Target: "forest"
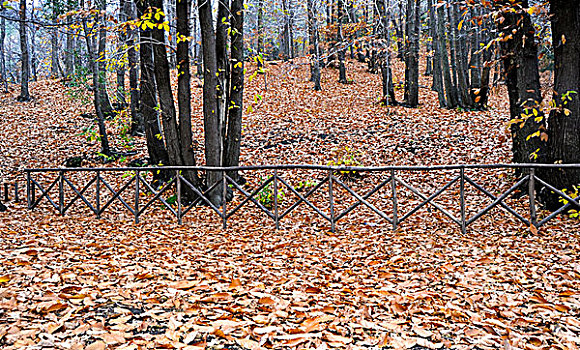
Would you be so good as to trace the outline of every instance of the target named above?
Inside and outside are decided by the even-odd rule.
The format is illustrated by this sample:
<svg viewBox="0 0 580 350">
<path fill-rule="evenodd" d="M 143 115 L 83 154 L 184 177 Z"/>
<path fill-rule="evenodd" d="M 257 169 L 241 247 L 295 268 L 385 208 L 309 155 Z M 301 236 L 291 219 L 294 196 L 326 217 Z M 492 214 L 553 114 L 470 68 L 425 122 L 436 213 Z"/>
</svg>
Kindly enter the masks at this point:
<svg viewBox="0 0 580 350">
<path fill-rule="evenodd" d="M 5 349 L 311 349 L 579 349 L 580 333 L 580 0 L 83 0 L 0 0 L 0 348 Z"/>
</svg>

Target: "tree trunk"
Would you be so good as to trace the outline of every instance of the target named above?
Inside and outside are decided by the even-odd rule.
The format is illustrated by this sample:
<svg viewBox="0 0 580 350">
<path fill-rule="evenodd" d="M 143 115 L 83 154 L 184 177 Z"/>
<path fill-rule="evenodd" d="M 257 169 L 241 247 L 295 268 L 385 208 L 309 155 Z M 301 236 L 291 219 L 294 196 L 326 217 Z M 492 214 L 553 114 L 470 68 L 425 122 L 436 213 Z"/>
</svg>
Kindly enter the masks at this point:
<svg viewBox="0 0 580 350">
<path fill-rule="evenodd" d="M 457 107 L 457 94 L 454 86 L 452 82 L 450 69 L 448 57 L 447 42 L 446 37 L 446 31 L 444 30 L 445 20 L 444 8 L 441 5 L 437 10 L 437 26 L 439 43 L 438 46 L 440 51 L 441 65 L 443 78 L 443 82 L 445 87 L 445 95 L 447 100 L 446 107 L 450 109 Z"/>
<path fill-rule="evenodd" d="M 502 58 L 506 75 L 506 82 L 510 104 L 513 161 L 517 163 L 540 162 L 546 161 L 546 146 L 542 136 L 545 131 L 545 122 L 542 110 L 540 106 L 542 100 L 539 77 L 537 47 L 535 40 L 535 31 L 529 15 L 526 11 L 528 6 L 528 0 L 523 0 L 520 5 L 512 5 L 503 9 L 502 14 L 504 21 L 498 20 L 498 29 L 503 37 L 508 39 L 502 42 Z M 516 174 L 520 175 L 524 171 L 518 170 Z M 539 131 L 537 137 L 530 136 Z"/>
<path fill-rule="evenodd" d="M 58 42 L 58 33 L 56 29 L 52 29 L 51 32 L 51 68 L 50 77 L 54 79 L 58 77 L 58 67 L 59 69 L 58 56 L 59 49 Z"/>
<path fill-rule="evenodd" d="M 124 62 L 121 61 L 121 57 L 123 56 L 122 52 L 127 45 L 128 39 L 127 28 L 123 28 L 117 31 L 117 37 L 118 41 L 117 46 L 117 54 L 120 56 L 116 59 L 120 61 L 116 65 L 116 85 L 117 83 L 116 92 L 116 100 L 119 105 L 120 109 L 124 109 L 127 104 L 125 97 L 125 79 L 126 71 Z M 129 1 L 125 0 L 119 0 L 119 23 L 123 23 L 127 22 L 129 17 L 128 12 Z"/>
<path fill-rule="evenodd" d="M 140 93 L 138 83 L 139 75 L 139 71 L 137 51 L 135 47 L 136 43 L 137 29 L 129 29 L 128 31 L 127 46 L 128 44 L 127 52 L 129 71 L 130 102 L 131 124 L 131 133 L 133 136 L 142 135 L 145 133 L 144 117 L 142 113 L 139 112 L 139 107 Z M 127 1 L 127 9 L 128 19 L 133 19 L 137 18 L 135 5 L 132 0 Z"/>
<path fill-rule="evenodd" d="M 181 143 L 182 165 L 192 166 L 196 165 L 192 135 L 191 106 L 191 78 L 189 52 L 189 42 L 186 38 L 190 36 L 189 22 L 190 0 L 176 0 L 177 32 L 178 42 L 176 56 L 178 71 L 178 95 L 179 123 L 179 134 Z M 199 188 L 201 183 L 196 171 L 187 171 L 183 174 L 190 183 Z M 191 191 L 186 191 L 188 199 L 193 198 Z"/>
<path fill-rule="evenodd" d="M 140 59 L 140 87 L 139 91 L 140 95 L 139 112 L 143 117 L 144 121 L 145 133 L 149 158 L 150 165 L 165 165 L 169 164 L 169 157 L 162 137 L 158 114 L 157 93 L 154 72 L 153 47 L 152 43 L 151 30 L 140 28 L 140 47 L 139 51 Z M 138 16 L 142 17 L 149 6 L 147 1 L 137 1 Z M 154 172 L 154 178 L 157 180 L 163 179 L 163 173 Z"/>
<path fill-rule="evenodd" d="M 2 81 L 4 87 L 4 91 L 8 94 L 8 79 L 6 67 L 5 54 L 5 43 L 6 29 L 5 18 L 1 17 L 0 20 L 0 77 Z"/>
<path fill-rule="evenodd" d="M 75 51 L 74 46 L 75 36 L 69 27 L 66 34 L 66 41 L 65 60 L 64 58 L 65 64 L 65 73 L 67 77 L 71 77 L 74 72 L 74 53 Z M 71 22 L 74 18 L 70 15 L 65 18 L 67 18 L 67 22 Z M 72 10 L 72 5 L 67 5 L 67 12 Z"/>
<path fill-rule="evenodd" d="M 112 116 L 114 112 L 107 91 L 106 62 L 106 42 L 107 36 L 106 19 L 104 13 L 106 9 L 106 0 L 98 0 L 97 3 L 98 9 L 104 14 L 97 15 L 99 19 L 98 42 L 98 50 L 97 54 L 98 60 L 97 67 L 98 83 L 96 86 L 97 93 L 99 94 L 99 99 L 102 111 L 105 116 Z"/>
<path fill-rule="evenodd" d="M 27 4 L 27 0 L 20 0 L 19 15 L 20 22 L 19 25 L 19 31 L 21 54 L 21 88 L 19 97 L 17 99 L 22 102 L 30 101 L 29 84 L 30 71 L 29 60 L 29 56 L 27 36 L 26 19 Z"/>
<path fill-rule="evenodd" d="M 453 36 L 453 44 L 455 55 L 457 82 L 458 85 L 460 106 L 463 108 L 472 108 L 468 76 L 467 57 L 468 51 L 466 47 L 464 38 L 459 32 L 459 12 L 458 3 L 451 4 L 450 12 L 451 16 L 450 19 Z"/>
<path fill-rule="evenodd" d="M 346 72 L 345 59 L 346 49 L 344 46 L 344 40 L 342 27 L 344 19 L 344 0 L 337 0 L 337 15 L 338 15 L 337 19 L 338 23 L 337 36 L 338 51 L 339 69 L 339 83 L 347 84 Z"/>
<path fill-rule="evenodd" d="M 408 23 L 407 28 L 407 40 L 408 44 L 406 50 L 405 90 L 404 94 L 405 104 L 410 107 L 418 107 L 419 85 L 419 33 L 420 11 L 420 0 L 408 0 L 407 7 L 407 19 Z"/>
<path fill-rule="evenodd" d="M 314 91 L 321 91 L 321 86 L 320 81 L 321 75 L 320 71 L 319 38 L 318 28 L 316 14 L 315 10 L 313 6 L 313 0 L 307 0 L 308 22 L 308 28 L 309 38 L 310 54 L 311 58 L 310 62 L 311 72 L 311 77 L 310 81 L 314 82 Z"/>
<path fill-rule="evenodd" d="M 224 162 L 223 166 L 238 166 L 239 162 L 242 133 L 243 98 L 244 80 L 244 44 L 243 40 L 244 36 L 243 32 L 244 16 L 244 0 L 232 0 L 231 9 L 232 16 L 231 19 L 232 26 L 231 31 L 231 83 L 229 97 L 230 98 L 226 134 L 224 140 L 224 153 L 223 158 Z M 239 181 L 237 171 L 233 171 L 228 174 L 234 181 Z"/>
<path fill-rule="evenodd" d="M 216 41 L 216 34 L 213 29 L 212 9 L 210 1 L 204 0 L 198 0 L 198 10 L 202 40 L 203 64 L 204 69 L 203 92 L 204 137 L 205 141 L 205 157 L 207 166 L 221 166 L 222 149 L 221 130 L 220 121 L 217 113 L 218 105 L 216 97 L 218 89 Z M 221 172 L 209 171 L 206 174 L 206 186 L 209 187 L 221 181 Z M 217 189 L 208 194 L 210 200 L 216 205 L 221 204 L 221 191 Z"/>
<path fill-rule="evenodd" d="M 427 0 L 427 4 L 430 24 L 429 26 L 432 39 L 433 49 L 433 79 L 432 90 L 437 91 L 438 95 L 439 106 L 442 108 L 446 107 L 447 103 L 445 97 L 443 85 L 442 68 L 442 54 L 440 46 L 439 33 L 437 29 L 437 23 L 436 10 L 433 4 L 433 0 Z"/>
<path fill-rule="evenodd" d="M 94 46 L 91 40 L 91 31 L 88 27 L 86 17 L 82 21 L 85 40 L 87 48 L 89 69 L 92 73 L 93 91 L 93 100 L 97 117 L 97 121 L 99 132 L 99 136 L 101 140 L 101 153 L 106 156 L 111 156 L 112 152 L 109 145 L 105 124 L 105 115 L 102 108 L 101 95 L 98 88 L 100 79 L 99 66 L 97 63 L 97 54 L 94 50 Z M 100 16 L 95 16 L 95 25 L 98 26 Z M 80 7 L 84 7 L 84 2 Z"/>
<path fill-rule="evenodd" d="M 554 82 L 554 100 L 557 108 L 551 113 L 548 125 L 549 161 L 553 163 L 580 163 L 580 59 L 580 39 L 578 35 L 580 31 L 580 0 L 551 0 L 550 5 L 552 36 L 552 45 L 554 49 L 554 65 L 555 69 Z M 546 181 L 559 189 L 567 189 L 569 194 L 574 192 L 573 186 L 580 187 L 580 169 L 557 169 L 545 175 Z M 547 203 L 550 210 L 562 205 L 556 196 L 547 196 Z"/>
<path fill-rule="evenodd" d="M 264 58 L 263 54 L 264 48 L 264 33 L 263 14 L 264 0 L 258 0 L 257 26 L 258 33 L 257 44 L 257 53 L 259 57 L 258 60 L 258 67 L 259 69 L 263 68 L 263 64 Z"/>
</svg>

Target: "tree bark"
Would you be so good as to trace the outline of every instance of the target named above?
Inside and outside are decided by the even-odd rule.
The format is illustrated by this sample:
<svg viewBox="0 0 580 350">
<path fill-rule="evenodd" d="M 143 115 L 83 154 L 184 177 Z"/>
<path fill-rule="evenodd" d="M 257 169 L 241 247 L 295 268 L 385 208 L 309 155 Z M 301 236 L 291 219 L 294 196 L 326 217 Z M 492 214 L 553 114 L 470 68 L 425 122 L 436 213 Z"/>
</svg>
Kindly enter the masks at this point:
<svg viewBox="0 0 580 350">
<path fill-rule="evenodd" d="M 97 55 L 98 59 L 97 66 L 97 73 L 98 79 L 96 87 L 97 92 L 99 95 L 100 107 L 105 117 L 106 116 L 112 116 L 114 112 L 107 91 L 106 64 L 106 49 L 107 29 L 105 23 L 106 0 L 99 0 L 95 3 L 97 4 L 97 9 L 102 13 L 97 15 L 99 28 L 98 33 L 98 48 Z"/>
<path fill-rule="evenodd" d="M 244 77 L 244 0 L 232 0 L 231 7 L 231 11 L 232 15 L 231 20 L 232 26 L 231 31 L 231 57 L 230 62 L 231 81 L 229 97 L 230 98 L 226 134 L 224 140 L 224 153 L 223 158 L 224 162 L 224 166 L 239 166 L 241 140 L 242 136 L 242 125 L 243 103 Z M 231 171 L 228 175 L 237 182 L 239 180 L 237 171 Z"/>
<path fill-rule="evenodd" d="M 548 125 L 549 161 L 553 163 L 580 163 L 580 59 L 580 39 L 578 35 L 580 31 L 580 0 L 550 0 L 550 7 L 552 34 L 552 45 L 554 49 L 554 65 L 555 69 L 554 82 L 554 94 L 553 98 L 557 108 L 551 113 Z M 546 174 L 546 180 L 557 188 L 562 189 L 567 189 L 569 194 L 574 192 L 574 186 L 580 187 L 580 169 L 556 169 Z M 556 196 L 548 195 L 546 201 L 550 210 L 562 205 Z"/>
<path fill-rule="evenodd" d="M 263 54 L 264 50 L 264 33 L 263 14 L 264 0 L 258 0 L 257 26 L 258 34 L 257 51 L 258 57 L 259 55 L 258 62 L 258 67 L 259 69 L 263 68 L 263 64 L 264 58 Z"/>
<path fill-rule="evenodd" d="M 129 29 L 128 31 L 127 46 L 128 44 L 127 52 L 129 71 L 130 102 L 131 124 L 131 134 L 134 136 L 145 134 L 144 116 L 139 111 L 139 107 L 140 93 L 138 83 L 139 75 L 139 71 L 137 51 L 135 46 L 136 44 L 137 29 Z M 127 9 L 128 19 L 135 19 L 137 18 L 135 5 L 132 0 L 128 0 L 127 3 L 128 8 Z"/>
<path fill-rule="evenodd" d="M 28 44 L 27 35 L 26 20 L 27 16 L 27 0 L 20 0 L 19 13 L 19 17 L 20 21 L 19 26 L 19 31 L 21 54 L 21 84 L 20 94 L 17 100 L 23 102 L 30 101 L 29 84 L 30 73 L 29 58 Z"/>
<path fill-rule="evenodd" d="M 316 13 L 314 7 L 313 0 L 307 0 L 308 22 L 308 27 L 310 52 L 311 60 L 310 58 L 311 76 L 310 81 L 314 82 L 314 91 L 321 91 L 320 77 L 321 78 L 320 68 L 319 45 L 319 37 Z"/>
<path fill-rule="evenodd" d="M 157 93 L 154 72 L 154 63 L 151 30 L 140 28 L 140 48 L 139 52 L 140 58 L 140 94 L 139 113 L 143 116 L 145 129 L 145 133 L 149 158 L 150 165 L 165 165 L 169 164 L 169 157 L 162 137 L 158 114 L 157 101 L 156 97 Z M 141 18 L 149 6 L 148 0 L 142 1 L 136 1 L 138 12 L 138 16 Z M 163 173 L 154 172 L 154 178 L 160 181 L 163 177 Z"/>
<path fill-rule="evenodd" d="M 437 25 L 439 44 L 441 63 L 444 87 L 445 87 L 446 107 L 450 109 L 457 107 L 457 95 L 455 87 L 452 82 L 448 56 L 446 33 L 444 29 L 445 23 L 445 15 L 443 6 L 439 6 L 437 9 Z"/>
<path fill-rule="evenodd" d="M 198 0 L 198 10 L 202 40 L 203 64 L 204 70 L 203 93 L 204 137 L 205 141 L 205 157 L 207 166 L 221 166 L 222 149 L 221 130 L 220 121 L 217 113 L 218 105 L 216 97 L 218 88 L 216 42 L 216 34 L 213 29 L 212 9 L 210 1 L 204 0 Z M 206 174 L 206 186 L 209 187 L 222 180 L 220 172 L 208 171 Z M 221 191 L 217 189 L 208 194 L 210 201 L 216 205 L 221 204 Z"/>
<path fill-rule="evenodd" d="M 345 59 L 346 49 L 344 46 L 344 40 L 343 31 L 342 27 L 344 19 L 344 0 L 337 0 L 337 19 L 338 23 L 337 36 L 338 51 L 339 69 L 339 83 L 347 84 L 346 72 Z"/>
<path fill-rule="evenodd" d="M 405 104 L 410 107 L 418 107 L 419 85 L 419 33 L 420 11 L 420 0 L 408 0 L 407 5 L 407 34 L 406 32 L 407 42 L 406 50 L 405 89 L 404 94 Z"/>
<path fill-rule="evenodd" d="M 5 54 L 5 43 L 6 29 L 5 18 L 1 17 L 0 20 L 0 75 L 4 88 L 4 92 L 8 93 L 8 79 L 6 67 Z"/>
<path fill-rule="evenodd" d="M 192 134 L 191 107 L 191 74 L 190 69 L 189 46 L 190 28 L 189 30 L 190 4 L 190 0 L 176 0 L 177 32 L 177 49 L 176 56 L 178 72 L 178 98 L 179 120 L 179 135 L 181 143 L 182 165 L 192 166 L 196 165 Z M 201 182 L 196 171 L 188 171 L 183 174 L 188 180 L 191 183 L 198 188 L 200 188 Z M 192 198 L 190 191 L 186 191 L 188 198 Z"/>
</svg>

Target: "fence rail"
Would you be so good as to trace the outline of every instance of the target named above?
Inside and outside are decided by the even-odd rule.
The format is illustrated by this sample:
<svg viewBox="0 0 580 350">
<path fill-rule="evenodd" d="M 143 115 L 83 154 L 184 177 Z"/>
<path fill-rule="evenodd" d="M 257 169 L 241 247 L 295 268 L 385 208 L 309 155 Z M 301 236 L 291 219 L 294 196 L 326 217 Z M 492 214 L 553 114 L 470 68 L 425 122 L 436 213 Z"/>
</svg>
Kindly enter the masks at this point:
<svg viewBox="0 0 580 350">
<path fill-rule="evenodd" d="M 458 225 L 462 231 L 495 208 L 500 208 L 527 226 L 540 227 L 568 209 L 580 206 L 578 198 L 574 198 L 537 176 L 538 169 L 571 169 L 580 170 L 580 164 L 476 164 L 469 165 L 355 167 L 344 167 L 309 165 L 278 165 L 223 167 L 177 167 L 63 168 L 25 169 L 27 205 L 30 210 L 37 208 L 41 202 L 56 210 L 60 215 L 64 215 L 76 204 L 85 205 L 97 218 L 114 205 L 127 210 L 137 223 L 147 210 L 158 204 L 173 215 L 180 224 L 185 216 L 197 205 L 206 205 L 221 219 L 224 229 L 233 215 L 251 204 L 274 222 L 277 230 L 281 220 L 303 204 L 317 216 L 330 223 L 331 231 L 336 230 L 336 223 L 360 207 L 368 210 L 390 224 L 395 229 L 402 223 L 428 206 Z M 475 176 L 465 172 L 510 170 L 508 169 L 526 169 L 524 177 L 513 180 L 508 189 L 490 189 L 481 184 Z M 537 191 L 542 186 L 564 199 L 565 203 L 557 210 L 543 218 L 538 218 Z M 429 194 L 404 175 L 418 172 L 425 174 L 442 171 L 443 183 L 437 183 L 437 188 Z M 197 188 L 184 176 L 185 172 L 216 172 L 218 180 L 206 189 Z M 305 188 L 293 185 L 289 178 L 281 173 L 294 171 L 319 172 L 318 180 Z M 256 172 L 268 172 L 267 177 L 256 183 L 254 187 L 244 185 L 229 176 L 236 171 L 249 175 Z M 367 174 L 378 177 L 378 182 L 366 187 L 354 181 L 349 181 L 345 174 Z M 505 202 L 517 191 L 521 192 L 520 197 L 527 200 L 525 207 L 527 213 L 523 214 Z M 164 171 L 168 175 L 165 183 L 158 188 L 149 182 L 152 172 Z M 221 198 L 231 197 L 231 193 L 242 194 L 235 200 L 215 201 L 215 193 Z M 281 204 L 280 193 L 295 197 L 294 202 Z M 318 208 L 323 200 L 327 202 L 327 209 Z M 465 190 L 471 191 L 469 196 L 478 199 L 470 202 Z M 456 191 L 458 195 L 455 201 L 449 202 Z M 480 206 L 484 199 L 492 203 Z M 262 199 L 267 191 L 268 203 Z M 81 184 L 72 178 L 80 176 Z M 112 174 L 113 180 L 105 178 Z"/>
</svg>

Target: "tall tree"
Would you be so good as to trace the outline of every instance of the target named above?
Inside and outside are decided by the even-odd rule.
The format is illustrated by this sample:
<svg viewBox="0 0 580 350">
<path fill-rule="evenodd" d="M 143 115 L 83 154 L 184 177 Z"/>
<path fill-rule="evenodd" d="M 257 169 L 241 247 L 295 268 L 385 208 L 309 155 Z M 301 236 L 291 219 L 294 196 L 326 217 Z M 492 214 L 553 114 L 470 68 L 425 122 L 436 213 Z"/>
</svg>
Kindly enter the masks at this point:
<svg viewBox="0 0 580 350">
<path fill-rule="evenodd" d="M 30 62 L 28 45 L 27 30 L 27 0 L 20 0 L 19 7 L 19 32 L 21 55 L 21 75 L 20 94 L 17 99 L 22 102 L 29 101 L 31 99 L 29 91 L 30 67 Z"/>
<path fill-rule="evenodd" d="M 321 79 L 320 66 L 320 59 L 319 36 L 317 20 L 317 15 L 316 10 L 314 6 L 313 0 L 307 0 L 307 7 L 309 43 L 309 47 L 311 76 L 310 81 L 314 82 L 314 90 L 319 91 L 321 90 L 320 79 Z"/>
<path fill-rule="evenodd" d="M 1 17 L 0 20 L 0 77 L 4 86 L 4 90 L 7 94 L 8 90 L 8 79 L 6 67 L 5 54 L 5 48 L 6 26 L 6 22 L 4 17 Z"/>
<path fill-rule="evenodd" d="M 419 100 L 419 46 L 420 24 L 420 0 L 407 0 L 407 12 L 406 39 L 405 60 L 406 64 L 405 71 L 405 89 L 404 94 L 405 104 L 410 107 L 417 107 Z"/>
<path fill-rule="evenodd" d="M 549 161 L 553 163 L 580 163 L 580 36 L 580 0 L 550 0 L 550 7 L 552 38 L 552 43 L 554 50 L 554 100 L 556 107 L 551 113 L 548 125 Z M 574 192 L 573 186 L 580 186 L 580 169 L 555 169 L 546 175 L 548 182 L 560 189 L 566 189 L 570 192 Z M 548 196 L 547 200 L 549 207 L 553 209 L 560 205 L 556 196 Z"/>
</svg>

